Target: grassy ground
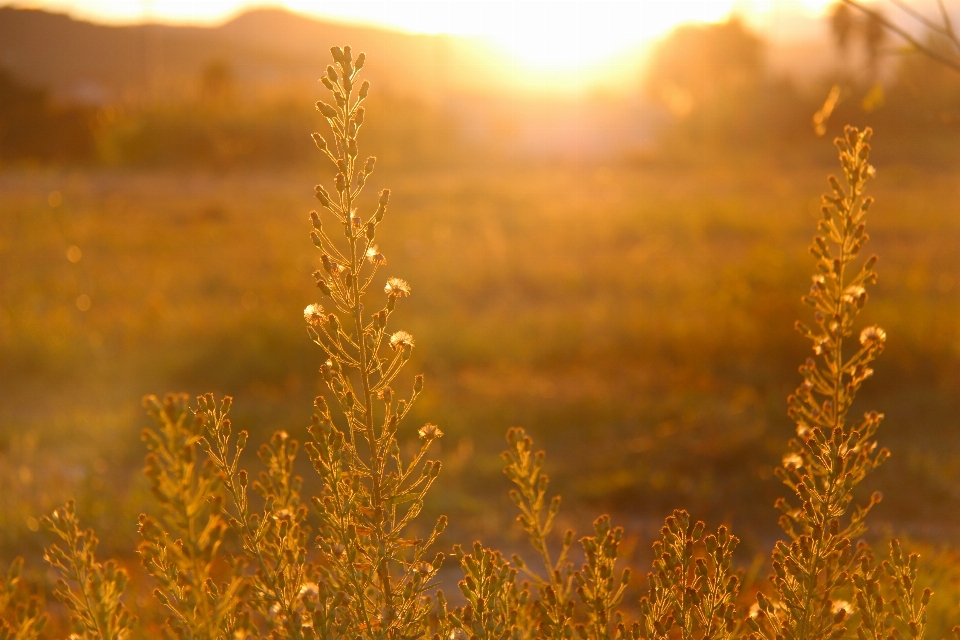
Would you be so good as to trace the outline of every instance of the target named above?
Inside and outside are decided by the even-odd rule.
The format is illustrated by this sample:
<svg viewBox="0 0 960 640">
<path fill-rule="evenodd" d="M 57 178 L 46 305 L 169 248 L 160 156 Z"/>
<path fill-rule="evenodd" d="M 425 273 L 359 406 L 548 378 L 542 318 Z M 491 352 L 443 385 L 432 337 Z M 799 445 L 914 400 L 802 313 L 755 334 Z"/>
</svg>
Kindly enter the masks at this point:
<svg viewBox="0 0 960 640">
<path fill-rule="evenodd" d="M 565 520 L 582 530 L 600 510 L 612 509 L 647 550 L 651 533 L 669 510 L 680 505 L 713 523 L 728 521 L 744 541 L 744 558 L 767 552 L 776 530 L 772 500 L 782 492 L 771 473 L 793 428 L 785 416 L 785 397 L 795 386 L 807 345 L 791 328 L 795 319 L 809 316 L 798 297 L 808 288 L 813 259 L 806 253 L 831 165 L 778 167 L 759 161 L 721 165 L 525 165 L 377 175 L 394 193 L 380 248 L 389 261 L 385 274 L 406 278 L 414 289 L 394 322 L 418 338 L 412 369 L 426 372 L 428 387 L 409 429 L 428 419 L 442 426 L 444 471 L 429 510 L 450 513 L 455 525 L 447 541 L 477 538 L 517 545 L 497 454 L 508 426 L 524 425 L 549 452 L 548 468 L 567 499 Z M 141 395 L 176 391 L 234 394 L 236 422 L 262 439 L 278 427 L 302 436 L 318 386 L 321 353 L 306 337 L 300 310 L 319 296 L 310 277 L 319 260 L 307 236 L 314 175 L 296 171 L 284 174 L 0 173 L 0 549 L 37 549 L 36 520 L 70 495 L 78 496 L 84 517 L 104 534 L 106 553 L 133 549 L 136 515 L 149 501 L 140 475 Z M 894 456 L 866 486 L 886 494 L 873 519 L 880 532 L 906 532 L 938 544 L 953 538 L 958 520 L 960 337 L 960 185 L 956 173 L 880 165 L 870 229 L 881 275 L 863 319 L 884 326 L 891 338 L 859 405 L 888 415 L 880 438 Z M 88 311 L 77 308 L 80 295 L 90 296 Z M 73 245 L 81 249 L 78 262 L 67 257 Z"/>
</svg>

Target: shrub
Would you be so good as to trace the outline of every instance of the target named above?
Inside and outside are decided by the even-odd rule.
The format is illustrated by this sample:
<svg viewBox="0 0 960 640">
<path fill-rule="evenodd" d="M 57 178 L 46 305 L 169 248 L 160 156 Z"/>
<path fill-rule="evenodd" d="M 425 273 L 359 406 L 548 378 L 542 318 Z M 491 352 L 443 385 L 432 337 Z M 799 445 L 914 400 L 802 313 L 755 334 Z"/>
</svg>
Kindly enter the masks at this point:
<svg viewBox="0 0 960 640">
<path fill-rule="evenodd" d="M 444 434 L 435 424 L 410 427 L 404 421 L 423 389 L 423 376 L 415 375 L 408 395 L 392 387 L 411 355 L 415 339 L 403 330 L 387 330 L 398 304 L 412 292 L 401 278 L 386 278 L 382 307 L 374 304 L 376 275 L 387 262 L 375 244 L 391 195 L 382 190 L 372 213 L 362 217 L 356 206 L 376 159 L 360 160 L 356 139 L 364 121 L 368 83 L 356 84 L 365 57 L 337 47 L 322 82 L 333 98 L 316 106 L 331 127 L 328 136 L 313 134 L 315 144 L 337 169 L 333 189 L 314 188 L 324 214 L 309 214 L 322 268 L 313 274 L 323 300 L 304 309 L 307 332 L 325 355 L 320 371 L 329 393 L 317 398 L 305 450 L 322 483 L 318 495 L 302 496 L 303 480 L 293 472 L 300 444 L 284 432 L 278 432 L 258 452 L 264 468 L 253 483 L 240 461 L 249 436 L 234 432 L 229 416 L 232 400 L 205 395 L 191 409 L 185 396 L 148 397 L 144 404 L 157 425 L 142 434 L 149 450 L 145 472 L 159 507 L 155 516 L 141 515 L 139 552 L 172 636 L 184 638 L 247 638 L 266 632 L 273 638 L 570 638 L 797 639 L 914 637 L 923 637 L 930 591 L 917 589 L 917 555 L 906 555 L 894 539 L 887 559 L 879 563 L 867 543 L 854 542 L 865 532 L 865 518 L 880 496 L 856 503 L 853 490 L 889 455 L 874 439 L 883 416 L 870 411 L 857 421 L 849 416 L 853 400 L 885 343 L 885 332 L 874 325 L 856 333 L 855 320 L 875 279 L 875 257 L 859 262 L 866 241 L 865 218 L 872 202 L 863 189 L 874 171 L 868 162 L 870 132 L 848 128 L 838 141 L 844 183 L 833 177 L 811 252 L 818 264 L 806 302 L 814 309 L 815 327 L 797 326 L 812 343 L 814 355 L 799 368 L 803 381 L 788 403 L 798 429 L 777 472 L 792 498 L 778 501 L 785 538 L 774 546 L 771 575 L 747 611 L 733 557 L 738 540 L 723 525 L 713 533 L 681 509 L 665 519 L 645 594 L 635 607 L 623 605 L 631 571 L 617 565 L 623 530 L 601 515 L 592 534 L 579 539 L 585 563 L 577 570 L 572 561 L 575 533 L 552 536 L 562 500 L 549 495 L 544 456 L 520 428 L 508 431 L 504 462 L 519 520 L 539 560 L 533 563 L 475 544 L 470 552 L 453 547 L 464 578 L 459 583 L 463 604 L 453 607 L 436 587 L 444 555 L 433 549 L 447 522 L 442 516 L 422 539 L 410 532 L 441 469 L 428 455 L 433 442 Z M 128 577 L 115 563 L 97 561 L 94 532 L 82 530 L 71 503 L 44 522 L 63 542 L 50 547 L 45 557 L 64 576 L 55 594 L 69 609 L 76 638 L 124 638 L 137 626 L 122 597 Z M 41 632 L 45 618 L 36 602 L 18 588 L 19 561 L 3 584 L 4 637 L 31 638 Z M 421 444 L 408 457 L 401 445 L 415 430 Z"/>
</svg>

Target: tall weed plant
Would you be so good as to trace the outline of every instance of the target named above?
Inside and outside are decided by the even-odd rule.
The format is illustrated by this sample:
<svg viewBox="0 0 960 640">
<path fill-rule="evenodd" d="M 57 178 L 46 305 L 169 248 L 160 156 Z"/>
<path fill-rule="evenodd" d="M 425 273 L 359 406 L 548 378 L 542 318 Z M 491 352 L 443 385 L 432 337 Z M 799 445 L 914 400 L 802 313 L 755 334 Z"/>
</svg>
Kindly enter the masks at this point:
<svg viewBox="0 0 960 640">
<path fill-rule="evenodd" d="M 837 143 L 843 178 L 831 178 L 811 252 L 817 264 L 805 301 L 813 309 L 813 325 L 797 324 L 814 352 L 800 368 L 802 382 L 788 404 L 797 429 L 777 472 L 788 496 L 777 501 L 784 537 L 773 547 L 770 579 L 747 594 L 733 557 L 739 540 L 724 525 L 712 532 L 681 509 L 665 520 L 640 602 L 626 602 L 632 572 L 617 559 L 624 533 L 604 514 L 586 536 L 554 532 L 562 499 L 550 493 L 544 455 L 521 429 L 510 429 L 503 458 L 519 523 L 529 538 L 532 555 L 509 557 L 478 542 L 468 549 L 454 546 L 451 559 L 436 549 L 447 519 L 420 523 L 424 502 L 442 469 L 429 450 L 444 432 L 435 424 L 409 424 L 408 414 L 425 386 L 422 374 L 397 382 L 415 347 L 413 335 L 392 326 L 393 315 L 411 294 L 410 284 L 396 277 L 379 278 L 388 262 L 377 245 L 391 196 L 385 189 L 365 213 L 357 205 L 377 160 L 359 155 L 358 135 L 364 124 L 369 83 L 357 81 L 366 56 L 335 47 L 322 81 L 331 98 L 315 105 L 329 126 L 328 134 L 312 134 L 318 149 L 337 170 L 331 187 L 315 186 L 320 212 L 310 212 L 311 234 L 322 267 L 313 274 L 320 296 L 303 311 L 307 332 L 317 347 L 326 394 L 318 397 L 303 449 L 321 482 L 317 495 L 303 495 L 303 480 L 294 471 L 301 445 L 286 432 L 278 432 L 258 450 L 262 468 L 255 479 L 240 463 L 249 435 L 232 427 L 230 397 L 200 396 L 192 407 L 186 396 L 148 397 L 143 403 L 156 425 L 142 433 L 148 449 L 145 472 L 156 503 L 152 513 L 141 515 L 139 556 L 154 584 L 155 610 L 163 611 L 167 636 L 194 639 L 292 638 L 499 640 L 537 638 L 722 640 L 732 638 L 787 640 L 923 638 L 931 591 L 917 586 L 918 555 L 906 553 L 895 539 L 882 559 L 862 540 L 869 510 L 880 501 L 879 493 L 857 502 L 859 484 L 890 454 L 875 441 L 882 414 L 852 415 L 852 404 L 887 339 L 882 328 L 855 326 L 876 277 L 876 257 L 861 259 L 867 235 L 870 130 L 847 129 Z M 65 605 L 74 638 L 106 640 L 144 635 L 125 592 L 128 574 L 115 562 L 98 559 L 96 535 L 81 526 L 72 502 L 43 521 L 55 539 L 44 556 L 61 577 L 54 595 Z M 42 637 L 48 616 L 20 577 L 22 560 L 14 560 L 0 586 L 0 639 Z M 443 562 L 457 564 L 462 574 L 456 603 L 437 589 Z"/>
</svg>

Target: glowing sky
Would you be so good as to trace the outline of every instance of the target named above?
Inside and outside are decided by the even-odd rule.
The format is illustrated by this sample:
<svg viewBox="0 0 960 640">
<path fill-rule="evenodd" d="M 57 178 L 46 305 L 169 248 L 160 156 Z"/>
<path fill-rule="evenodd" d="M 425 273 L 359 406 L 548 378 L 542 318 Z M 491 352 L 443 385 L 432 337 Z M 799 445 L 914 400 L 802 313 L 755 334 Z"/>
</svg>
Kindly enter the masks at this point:
<svg viewBox="0 0 960 640">
<path fill-rule="evenodd" d="M 487 0 L 283 0 L 276 2 L 252 2 L 248 0 L 13 0 L 0 0 L 0 4 L 11 4 L 67 12 L 75 17 L 113 23 L 152 21 L 187 24 L 218 24 L 248 8 L 259 6 L 280 6 L 305 14 L 348 22 L 384 26 L 415 33 L 445 33 L 486 38 L 508 51 L 520 62 L 530 67 L 574 69 L 589 66 L 620 52 L 639 46 L 683 22 L 720 20 L 735 12 L 761 28 L 786 16 L 820 15 L 831 0 L 637 0 L 629 1 L 589 0 L 585 1 Z"/>
</svg>

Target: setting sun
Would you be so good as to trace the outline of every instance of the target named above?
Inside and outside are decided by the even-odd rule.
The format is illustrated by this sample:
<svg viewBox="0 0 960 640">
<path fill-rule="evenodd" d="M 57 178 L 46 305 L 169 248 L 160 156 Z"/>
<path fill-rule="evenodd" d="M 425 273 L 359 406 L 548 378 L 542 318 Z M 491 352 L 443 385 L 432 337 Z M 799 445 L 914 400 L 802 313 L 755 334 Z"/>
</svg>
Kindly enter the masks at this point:
<svg viewBox="0 0 960 640">
<path fill-rule="evenodd" d="M 468 0 L 443 2 L 410 0 L 404 1 L 286 0 L 264 3 L 235 0 L 206 0 L 201 3 L 185 0 L 35 0 L 14 4 L 67 12 L 74 16 L 112 23 L 155 22 L 182 24 L 215 24 L 225 21 L 247 9 L 268 6 L 281 7 L 304 14 L 343 22 L 387 27 L 411 33 L 446 34 L 482 39 L 496 46 L 529 71 L 550 76 L 588 69 L 619 54 L 636 49 L 663 35 L 679 24 L 695 22 L 714 22 L 735 14 L 764 27 L 780 15 L 819 15 L 829 0 L 726 0 L 620 1 L 598 0 L 587 2 L 530 0 L 509 2 Z"/>
</svg>

